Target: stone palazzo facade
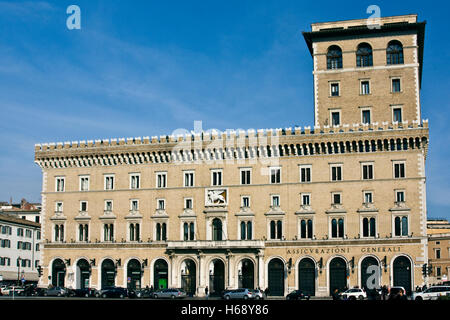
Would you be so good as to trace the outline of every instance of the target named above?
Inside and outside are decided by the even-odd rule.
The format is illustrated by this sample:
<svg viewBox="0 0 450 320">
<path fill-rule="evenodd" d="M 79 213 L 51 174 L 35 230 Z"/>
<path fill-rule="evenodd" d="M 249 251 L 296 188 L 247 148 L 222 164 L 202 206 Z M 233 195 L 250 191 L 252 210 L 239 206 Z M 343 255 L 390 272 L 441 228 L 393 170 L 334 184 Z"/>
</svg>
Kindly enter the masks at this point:
<svg viewBox="0 0 450 320">
<path fill-rule="evenodd" d="M 223 289 L 243 287 L 269 289 L 270 296 L 284 295 L 297 288 L 316 296 L 326 296 L 335 289 L 355 286 L 368 287 L 372 284 L 404 286 L 408 291 L 424 283 L 421 270 L 427 259 L 425 160 L 429 141 L 428 121 L 421 119 L 420 96 L 425 22 L 417 22 L 417 15 L 382 18 L 377 26 L 367 24 L 367 19 L 312 24 L 311 31 L 302 33 L 313 58 L 314 103 L 315 122 L 313 127 L 217 132 L 196 132 L 180 135 L 38 144 L 35 148 L 35 162 L 42 170 L 42 206 L 41 285 L 62 285 L 73 288 L 110 286 L 135 287 L 179 287 L 194 295 L 203 296 L 207 286 L 211 294 L 219 294 Z"/>
</svg>

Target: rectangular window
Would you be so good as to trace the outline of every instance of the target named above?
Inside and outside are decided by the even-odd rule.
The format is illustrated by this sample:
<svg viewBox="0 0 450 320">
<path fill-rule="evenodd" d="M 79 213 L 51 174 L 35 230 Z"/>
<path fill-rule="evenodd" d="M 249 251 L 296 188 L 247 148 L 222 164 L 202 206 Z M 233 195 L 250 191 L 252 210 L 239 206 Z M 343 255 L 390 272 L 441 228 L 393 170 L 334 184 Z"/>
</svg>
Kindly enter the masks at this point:
<svg viewBox="0 0 450 320">
<path fill-rule="evenodd" d="M 311 171 L 312 167 L 311 165 L 303 166 L 304 165 L 300 166 L 300 182 L 305 183 L 311 182 Z"/>
<path fill-rule="evenodd" d="M 133 212 L 139 211 L 139 201 L 134 199 L 130 201 L 131 211 L 135 211 Z"/>
<path fill-rule="evenodd" d="M 130 177 L 130 189 L 139 189 L 140 187 L 140 175 L 138 174 L 131 174 Z"/>
<path fill-rule="evenodd" d="M 270 183 L 272 184 L 276 184 L 281 183 L 281 168 L 277 167 L 278 168 L 270 168 Z"/>
<path fill-rule="evenodd" d="M 365 180 L 372 180 L 374 177 L 374 173 L 373 164 L 362 164 L 362 179 Z"/>
<path fill-rule="evenodd" d="M 441 257 L 441 250 L 440 249 L 436 249 L 435 252 L 436 259 L 440 259 Z"/>
<path fill-rule="evenodd" d="M 110 200 L 106 200 L 105 203 L 105 211 L 108 211 L 109 212 L 113 210 L 113 202 Z"/>
<path fill-rule="evenodd" d="M 105 178 L 104 185 L 105 190 L 114 190 L 114 175 L 105 175 L 104 180 Z"/>
<path fill-rule="evenodd" d="M 370 124 L 371 122 L 371 111 L 369 110 L 362 110 L 362 114 L 361 115 L 362 119 L 362 123 L 365 124 Z"/>
<path fill-rule="evenodd" d="M 211 171 L 211 185 L 214 186 L 221 186 L 223 182 L 222 179 L 222 170 L 215 170 Z"/>
<path fill-rule="evenodd" d="M 157 173 L 156 178 L 157 179 L 156 184 L 157 188 L 166 188 L 167 186 L 167 173 L 165 172 L 161 172 L 163 173 Z"/>
<path fill-rule="evenodd" d="M 186 198 L 184 199 L 185 201 L 185 209 L 192 209 L 193 207 L 193 199 L 191 198 Z"/>
<path fill-rule="evenodd" d="M 241 184 L 243 185 L 247 185 L 251 184 L 251 169 L 242 169 L 240 170 L 241 176 Z"/>
<path fill-rule="evenodd" d="M 305 206 L 310 206 L 311 195 L 308 193 L 307 195 L 306 193 L 301 195 L 301 204 Z"/>
<path fill-rule="evenodd" d="M 405 192 L 403 191 L 397 191 L 396 190 L 395 195 L 396 202 L 405 202 Z"/>
<path fill-rule="evenodd" d="M 361 81 L 361 95 L 369 95 L 370 93 L 370 82 L 366 80 L 365 81 Z"/>
<path fill-rule="evenodd" d="M 342 203 L 341 194 L 339 193 L 332 193 L 332 199 L 333 203 L 331 204 L 342 204 L 341 201 Z"/>
<path fill-rule="evenodd" d="M 394 165 L 394 178 L 398 179 L 403 178 L 405 178 L 405 163 L 403 162 L 394 162 L 393 167 Z"/>
<path fill-rule="evenodd" d="M 397 79 L 392 79 L 392 91 L 393 93 L 397 93 L 401 92 L 401 83 L 400 79 L 396 78 Z"/>
<path fill-rule="evenodd" d="M 165 210 L 165 199 L 158 199 L 157 202 L 157 206 L 158 210 Z"/>
<path fill-rule="evenodd" d="M 371 192 L 364 192 L 364 203 L 366 204 L 373 203 L 373 193 Z"/>
<path fill-rule="evenodd" d="M 88 191 L 89 189 L 89 176 L 80 176 L 80 191 Z"/>
<path fill-rule="evenodd" d="M 242 202 L 242 207 L 248 207 L 246 208 L 250 207 L 250 197 L 248 196 L 244 196 L 241 198 Z"/>
<path fill-rule="evenodd" d="M 81 212 L 85 212 L 87 211 L 87 207 L 88 203 L 87 201 L 80 201 L 80 210 Z"/>
<path fill-rule="evenodd" d="M 184 187 L 193 187 L 194 185 L 194 172 L 184 172 Z"/>
<path fill-rule="evenodd" d="M 56 177 L 56 182 L 55 180 L 56 186 L 56 192 L 64 192 L 65 190 L 65 178 L 63 177 Z"/>
<path fill-rule="evenodd" d="M 335 97 L 340 95 L 339 88 L 339 83 L 331 83 L 330 86 L 330 92 L 332 97 Z"/>
<path fill-rule="evenodd" d="M 331 181 L 342 181 L 342 165 L 331 165 Z"/>
<path fill-rule="evenodd" d="M 332 126 L 339 126 L 341 122 L 340 121 L 340 112 L 336 111 L 332 112 L 331 113 Z"/>
<path fill-rule="evenodd" d="M 273 195 L 271 196 L 272 200 L 272 206 L 275 207 L 279 207 L 280 205 L 280 196 L 278 195 Z"/>
<path fill-rule="evenodd" d="M 55 207 L 55 212 L 61 213 L 62 211 L 63 213 L 63 202 L 56 202 Z"/>
<path fill-rule="evenodd" d="M 393 122 L 402 122 L 402 108 L 393 108 Z"/>
</svg>

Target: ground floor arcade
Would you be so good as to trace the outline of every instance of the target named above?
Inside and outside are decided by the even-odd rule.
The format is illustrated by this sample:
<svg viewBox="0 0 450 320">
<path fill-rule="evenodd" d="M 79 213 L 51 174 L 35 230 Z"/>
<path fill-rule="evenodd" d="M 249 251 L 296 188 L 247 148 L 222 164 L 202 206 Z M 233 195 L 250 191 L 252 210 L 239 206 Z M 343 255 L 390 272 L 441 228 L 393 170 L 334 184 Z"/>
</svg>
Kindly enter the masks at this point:
<svg viewBox="0 0 450 320">
<path fill-rule="evenodd" d="M 50 246 L 45 250 L 44 274 L 40 281 L 41 285 L 56 285 L 76 288 L 91 287 L 100 288 L 113 285 L 132 288 L 147 287 L 159 288 L 174 287 L 182 288 L 192 295 L 203 296 L 207 287 L 210 294 L 218 294 L 227 288 L 268 288 L 269 295 L 282 296 L 295 289 L 300 289 L 314 296 L 327 296 L 336 289 L 340 290 L 356 286 L 369 288 L 377 285 L 402 286 L 409 292 L 416 286 L 424 283 L 421 271 L 424 260 L 425 245 L 421 239 L 405 239 L 404 241 L 369 243 L 357 242 L 342 244 L 325 243 L 318 245 L 310 245 L 286 242 L 270 243 L 262 241 L 244 241 L 234 244 L 229 241 L 215 242 L 172 242 L 160 247 L 116 245 L 116 248 L 97 248 L 93 246 L 86 250 L 75 248 L 71 250 Z"/>
</svg>

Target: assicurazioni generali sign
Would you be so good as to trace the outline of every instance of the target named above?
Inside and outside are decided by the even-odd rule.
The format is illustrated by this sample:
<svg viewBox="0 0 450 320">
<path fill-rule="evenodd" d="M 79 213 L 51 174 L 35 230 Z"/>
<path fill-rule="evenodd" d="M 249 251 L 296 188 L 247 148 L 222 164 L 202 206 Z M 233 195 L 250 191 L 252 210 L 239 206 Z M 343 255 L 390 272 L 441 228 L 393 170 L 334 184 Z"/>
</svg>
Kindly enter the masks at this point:
<svg viewBox="0 0 450 320">
<path fill-rule="evenodd" d="M 299 254 L 301 255 L 324 254 L 345 254 L 354 253 L 358 252 L 363 254 L 374 253 L 397 253 L 402 251 L 400 246 L 382 246 L 378 247 L 346 247 L 324 248 L 298 248 L 286 249 L 286 255 L 295 255 Z"/>
</svg>

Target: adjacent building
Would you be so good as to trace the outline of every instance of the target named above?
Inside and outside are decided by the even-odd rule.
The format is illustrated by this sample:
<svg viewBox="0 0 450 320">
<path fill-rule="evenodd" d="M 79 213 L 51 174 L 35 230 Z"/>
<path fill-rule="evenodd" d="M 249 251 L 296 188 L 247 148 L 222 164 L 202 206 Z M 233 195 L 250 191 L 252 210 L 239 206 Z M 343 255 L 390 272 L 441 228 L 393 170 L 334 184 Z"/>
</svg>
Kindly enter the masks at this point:
<svg viewBox="0 0 450 320">
<path fill-rule="evenodd" d="M 428 219 L 427 229 L 428 237 L 428 266 L 430 270 L 428 281 L 429 284 L 438 284 L 449 280 L 450 270 L 450 223 L 445 219 Z"/>
<path fill-rule="evenodd" d="M 335 290 L 355 286 L 366 287 L 374 281 L 380 284 L 404 286 L 408 291 L 424 282 L 422 267 L 428 260 L 425 162 L 429 140 L 428 122 L 421 117 L 420 92 L 423 58 L 425 22 L 419 22 L 416 15 L 381 18 L 378 25 L 368 25 L 366 19 L 312 24 L 311 31 L 303 33 L 313 64 L 315 122 L 312 127 L 219 132 L 194 132 L 156 137 L 109 139 L 38 144 L 35 148 L 35 162 L 42 170 L 42 285 L 64 285 L 70 287 L 138 286 L 181 287 L 191 294 L 202 296 L 207 286 L 212 295 L 226 288 L 247 287 L 269 288 L 269 295 L 284 295 L 297 288 L 316 296 L 326 296 Z"/>
<path fill-rule="evenodd" d="M 8 214 L 0 213 L 0 280 L 2 284 L 37 283 L 39 279 L 40 252 L 41 224 L 33 222 Z"/>
</svg>

